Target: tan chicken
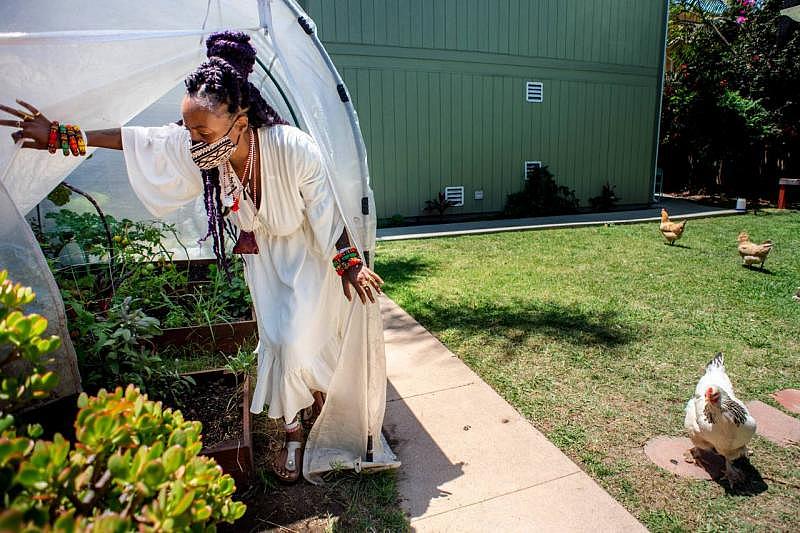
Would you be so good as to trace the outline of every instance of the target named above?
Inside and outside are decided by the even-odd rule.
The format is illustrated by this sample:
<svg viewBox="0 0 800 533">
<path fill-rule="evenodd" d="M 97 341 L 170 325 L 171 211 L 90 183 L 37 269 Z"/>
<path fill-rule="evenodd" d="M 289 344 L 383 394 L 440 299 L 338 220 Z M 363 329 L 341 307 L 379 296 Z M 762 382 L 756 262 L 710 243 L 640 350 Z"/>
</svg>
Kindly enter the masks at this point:
<svg viewBox="0 0 800 533">
<path fill-rule="evenodd" d="M 691 451 L 692 455 L 697 461 L 702 463 L 702 451 L 712 451 L 724 457 L 725 461 L 725 476 L 732 487 L 743 480 L 743 473 L 733 465 L 734 460 L 747 456 L 747 445 L 756 431 L 756 422 L 750 414 L 746 406 L 735 396 L 731 382 L 725 370 L 723 354 L 718 352 L 715 357 L 707 364 L 706 371 L 698 383 L 693 397 L 688 401 L 685 410 L 685 427 L 694 446 Z"/>
<path fill-rule="evenodd" d="M 671 222 L 669 219 L 668 212 L 662 208 L 661 215 L 661 222 L 659 228 L 662 234 L 669 243 L 672 246 L 676 240 L 680 239 L 684 231 L 687 221 L 685 220 L 678 222 Z"/>
<path fill-rule="evenodd" d="M 767 240 L 760 244 L 750 242 L 748 233 L 743 231 L 738 235 L 738 251 L 742 259 L 743 265 L 747 266 L 751 266 L 755 264 L 760 264 L 760 268 L 763 269 L 765 260 L 773 245 L 772 240 Z"/>
</svg>

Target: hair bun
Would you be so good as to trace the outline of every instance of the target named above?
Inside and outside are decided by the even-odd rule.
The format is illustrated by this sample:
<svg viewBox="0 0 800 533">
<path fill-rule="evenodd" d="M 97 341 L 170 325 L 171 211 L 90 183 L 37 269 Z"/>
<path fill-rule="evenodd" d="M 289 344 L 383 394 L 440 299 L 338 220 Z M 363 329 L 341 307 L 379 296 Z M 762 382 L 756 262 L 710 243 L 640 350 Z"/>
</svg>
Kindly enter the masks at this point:
<svg viewBox="0 0 800 533">
<path fill-rule="evenodd" d="M 246 79 L 253 69 L 256 55 L 256 51 L 250 43 L 250 36 L 242 32 L 225 31 L 211 34 L 206 40 L 207 52 L 207 58 L 219 57 L 234 67 L 241 76 Z"/>
</svg>

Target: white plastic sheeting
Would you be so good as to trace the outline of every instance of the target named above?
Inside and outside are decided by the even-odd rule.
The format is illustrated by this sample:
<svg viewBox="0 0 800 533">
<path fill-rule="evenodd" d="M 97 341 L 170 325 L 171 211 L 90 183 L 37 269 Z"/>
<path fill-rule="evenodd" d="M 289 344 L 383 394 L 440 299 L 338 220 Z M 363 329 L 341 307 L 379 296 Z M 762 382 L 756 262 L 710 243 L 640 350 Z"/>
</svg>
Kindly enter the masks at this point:
<svg viewBox="0 0 800 533">
<path fill-rule="evenodd" d="M 170 90 L 204 59 L 206 34 L 221 29 L 249 30 L 260 59 L 251 79 L 286 119 L 310 133 L 318 141 L 352 239 L 363 252 L 374 253 L 375 233 L 374 202 L 368 184 L 366 154 L 352 103 L 341 101 L 345 93 L 339 77 L 313 31 L 313 22 L 302 26 L 297 19 L 309 20 L 294 0 L 191 0 L 83 1 L 78 4 L 40 0 L 10 0 L 0 5 L 0 102 L 11 104 L 18 97 L 37 105 L 48 118 L 76 123 L 86 130 L 121 126 Z M 330 310 L 347 318 L 347 334 L 324 410 L 308 439 L 304 472 L 307 478 L 319 482 L 319 474 L 334 468 L 385 468 L 399 465 L 381 436 L 385 399 L 385 363 L 379 306 L 343 302 L 341 309 Z M 18 148 L 6 134 L 0 138 L 0 179 L 17 209 L 17 214 L 2 213 L 20 223 L 19 216 L 34 207 L 82 160 Z M 104 208 L 114 215 L 114 206 L 130 201 L 130 188 L 122 181 L 112 191 Z M 188 227 L 203 228 L 204 213 L 195 207 L 184 214 L 198 219 Z"/>
</svg>

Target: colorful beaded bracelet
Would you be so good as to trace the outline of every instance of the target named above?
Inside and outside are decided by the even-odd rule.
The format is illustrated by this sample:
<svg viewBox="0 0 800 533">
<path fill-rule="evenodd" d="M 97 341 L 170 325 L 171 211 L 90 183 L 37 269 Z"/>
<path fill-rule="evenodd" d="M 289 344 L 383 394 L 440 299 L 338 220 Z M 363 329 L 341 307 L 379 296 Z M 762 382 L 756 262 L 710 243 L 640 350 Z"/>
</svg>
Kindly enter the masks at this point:
<svg viewBox="0 0 800 533">
<path fill-rule="evenodd" d="M 60 145 L 62 152 L 64 156 L 69 156 L 69 143 L 67 130 L 65 125 L 60 125 L 59 127 Z"/>
<path fill-rule="evenodd" d="M 51 123 L 49 135 L 48 140 L 48 149 L 49 153 L 54 154 L 58 148 L 59 130 L 59 122 L 55 121 Z"/>
<path fill-rule="evenodd" d="M 78 143 L 73 125 L 67 125 L 67 132 L 70 151 L 74 157 L 79 155 Z"/>
<path fill-rule="evenodd" d="M 83 134 L 79 126 L 75 125 L 73 128 L 75 132 L 77 138 L 77 142 L 79 151 L 79 155 L 82 156 L 86 155 L 86 143 L 84 139 Z"/>
<path fill-rule="evenodd" d="M 354 247 L 339 250 L 339 251 L 333 260 L 333 265 L 338 275 L 342 276 L 346 270 L 363 263 L 358 253 L 358 250 Z"/>
<path fill-rule="evenodd" d="M 343 276 L 346 271 L 351 268 L 364 263 L 360 258 L 356 257 L 343 262 L 336 264 L 336 271 L 339 276 Z"/>
<path fill-rule="evenodd" d="M 71 154 L 75 156 L 81 156 L 86 155 L 86 143 L 81 130 L 77 125 L 66 124 L 61 124 L 57 121 L 53 121 L 50 126 L 47 149 L 52 155 L 60 148 L 64 156 L 69 156 Z"/>
</svg>

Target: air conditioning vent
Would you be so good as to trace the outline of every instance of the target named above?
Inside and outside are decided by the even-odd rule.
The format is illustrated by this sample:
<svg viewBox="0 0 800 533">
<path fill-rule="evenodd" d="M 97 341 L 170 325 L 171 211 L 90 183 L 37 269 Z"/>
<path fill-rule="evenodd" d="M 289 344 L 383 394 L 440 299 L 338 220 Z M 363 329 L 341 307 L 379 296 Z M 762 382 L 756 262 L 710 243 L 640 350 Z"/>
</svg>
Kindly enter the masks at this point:
<svg viewBox="0 0 800 533">
<path fill-rule="evenodd" d="M 452 202 L 454 207 L 459 207 L 464 205 L 464 186 L 453 186 L 449 187 L 445 187 L 444 192 L 445 196 L 445 200 Z"/>
<path fill-rule="evenodd" d="M 532 82 L 530 81 L 526 83 L 526 101 L 532 103 L 539 103 L 543 102 L 543 82 Z"/>
</svg>

